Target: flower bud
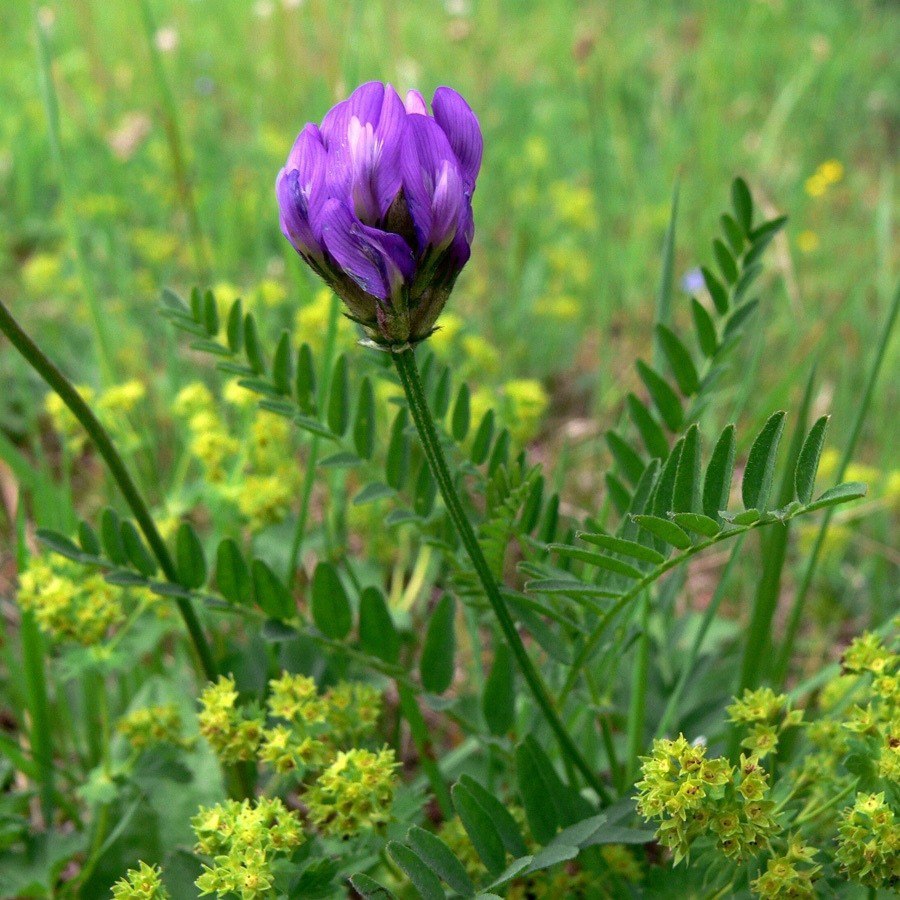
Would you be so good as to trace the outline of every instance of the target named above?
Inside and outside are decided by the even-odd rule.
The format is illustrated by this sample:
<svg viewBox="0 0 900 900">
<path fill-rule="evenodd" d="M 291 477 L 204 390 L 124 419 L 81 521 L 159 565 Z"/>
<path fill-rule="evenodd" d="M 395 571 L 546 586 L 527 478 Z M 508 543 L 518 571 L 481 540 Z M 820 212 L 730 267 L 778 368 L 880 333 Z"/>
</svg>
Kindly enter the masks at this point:
<svg viewBox="0 0 900 900">
<path fill-rule="evenodd" d="M 479 123 L 465 100 L 451 88 L 438 87 L 432 102 L 432 115 L 420 93 L 411 90 L 404 103 L 392 86 L 369 81 L 328 112 L 320 126 L 310 123 L 302 129 L 275 184 L 282 231 L 303 259 L 344 300 L 350 318 L 360 323 L 375 343 L 391 348 L 415 343 L 429 336 L 469 255 L 474 226 L 471 201 L 484 147 Z"/>
</svg>

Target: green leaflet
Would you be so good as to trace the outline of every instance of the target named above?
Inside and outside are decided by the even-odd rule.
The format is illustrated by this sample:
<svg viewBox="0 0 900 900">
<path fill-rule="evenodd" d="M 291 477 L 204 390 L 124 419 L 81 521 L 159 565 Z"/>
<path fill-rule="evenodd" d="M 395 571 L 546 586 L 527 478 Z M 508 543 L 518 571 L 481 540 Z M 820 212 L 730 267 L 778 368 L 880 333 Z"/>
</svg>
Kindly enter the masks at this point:
<svg viewBox="0 0 900 900">
<path fill-rule="evenodd" d="M 438 602 L 429 620 L 419 666 L 422 683 L 426 690 L 439 695 L 448 689 L 453 678 L 455 659 L 455 602 L 452 595 L 445 593 Z"/>
<path fill-rule="evenodd" d="M 176 535 L 176 567 L 180 582 L 185 588 L 196 589 L 205 584 L 207 576 L 207 567 L 202 544 L 196 532 L 191 524 L 187 522 L 181 522 Z"/>
<path fill-rule="evenodd" d="M 360 596 L 359 634 L 361 646 L 366 652 L 394 665 L 399 661 L 400 647 L 400 638 L 383 594 L 377 587 L 371 586 L 364 589 Z"/>
<path fill-rule="evenodd" d="M 237 544 L 232 538 L 226 538 L 219 545 L 217 550 L 215 579 L 218 589 L 225 598 L 233 603 L 241 605 L 249 605 L 253 601 L 251 577 L 247 565 Z"/>
<path fill-rule="evenodd" d="M 352 626 L 352 614 L 348 597 L 335 567 L 330 562 L 320 562 L 314 572 L 311 586 L 312 614 L 315 625 L 326 637 L 336 640 L 343 640 L 349 633 Z"/>
<path fill-rule="evenodd" d="M 482 711 L 490 733 L 499 736 L 505 734 L 512 728 L 515 715 L 515 671 L 508 646 L 501 640 L 494 640 L 494 658 L 490 673 L 485 682 L 482 698 Z"/>
<path fill-rule="evenodd" d="M 458 783 L 450 790 L 454 807 L 475 849 L 488 871 L 495 876 L 500 874 L 505 866 L 506 854 L 500 833 L 489 815 L 478 802 L 466 784 Z"/>
<path fill-rule="evenodd" d="M 786 412 L 780 411 L 771 416 L 754 442 L 750 450 L 742 482 L 742 497 L 745 508 L 749 509 L 754 508 L 764 511 L 769 498 L 773 479 L 776 456 L 785 421 Z"/>
<path fill-rule="evenodd" d="M 829 416 L 822 416 L 812 427 L 803 444 L 798 459 L 794 477 L 794 482 L 797 499 L 804 504 L 809 503 L 812 497 L 814 486 L 829 420 Z"/>
</svg>

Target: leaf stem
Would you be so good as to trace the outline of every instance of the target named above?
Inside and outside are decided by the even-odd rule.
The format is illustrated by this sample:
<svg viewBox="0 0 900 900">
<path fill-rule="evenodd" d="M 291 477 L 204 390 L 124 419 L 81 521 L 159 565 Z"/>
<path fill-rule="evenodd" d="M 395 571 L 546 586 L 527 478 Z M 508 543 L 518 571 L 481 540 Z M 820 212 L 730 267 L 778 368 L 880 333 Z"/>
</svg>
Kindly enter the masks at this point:
<svg viewBox="0 0 900 900">
<path fill-rule="evenodd" d="M 425 396 L 413 350 L 408 348 L 394 353 L 393 357 L 426 458 L 440 490 L 450 516 L 479 579 L 509 647 L 538 706 L 557 739 L 564 755 L 567 756 L 602 800 L 609 800 L 609 795 L 596 774 L 587 763 L 561 720 L 546 686 L 530 659 L 466 514 L 448 467 L 434 422 Z"/>
<path fill-rule="evenodd" d="M 719 577 L 718 584 L 712 598 L 704 612 L 702 620 L 687 657 L 680 672 L 678 680 L 668 699 L 664 712 L 657 726 L 655 734 L 657 738 L 664 737 L 673 720 L 687 683 L 693 673 L 702 645 L 719 607 L 727 592 L 731 574 L 739 557 L 745 539 L 742 535 L 736 542 L 726 564 Z"/>
<path fill-rule="evenodd" d="M 108 433 L 73 385 L 24 331 L 4 304 L 0 300 L 0 330 L 29 364 L 60 397 L 71 412 L 87 432 L 115 480 L 163 572 L 169 581 L 177 583 L 178 579 L 174 563 L 145 502 Z M 208 680 L 214 681 L 218 675 L 210 648 L 192 605 L 186 599 L 177 597 L 176 602 L 195 649 L 203 673 Z"/>
<path fill-rule="evenodd" d="M 625 767 L 625 775 L 626 783 L 632 783 L 637 772 L 638 760 L 642 747 L 646 713 L 646 702 L 650 647 L 649 624 L 651 605 L 649 592 L 644 592 L 640 616 L 640 632 L 636 649 L 632 673 L 631 694 L 627 720 L 627 747 Z"/>
<path fill-rule="evenodd" d="M 289 588 L 293 587 L 296 577 L 298 558 L 305 534 L 312 494 L 315 483 L 316 470 L 321 440 L 319 435 L 314 434 L 311 439 L 301 496 L 301 502 L 290 549 L 289 568 L 286 581 Z M 328 321 L 321 379 L 317 396 L 317 412 L 321 417 L 328 394 L 339 320 L 340 302 L 336 295 L 332 295 Z"/>
</svg>

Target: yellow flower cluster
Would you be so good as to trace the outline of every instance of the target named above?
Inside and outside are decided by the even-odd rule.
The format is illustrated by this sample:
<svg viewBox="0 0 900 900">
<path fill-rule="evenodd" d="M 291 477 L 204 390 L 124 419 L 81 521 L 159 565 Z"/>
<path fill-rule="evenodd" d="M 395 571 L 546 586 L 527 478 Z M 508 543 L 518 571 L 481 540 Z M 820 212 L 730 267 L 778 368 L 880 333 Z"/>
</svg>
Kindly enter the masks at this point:
<svg viewBox="0 0 900 900">
<path fill-rule="evenodd" d="M 274 862 L 301 845 L 305 839 L 299 818 L 277 798 L 261 798 L 255 802 L 230 800 L 210 808 L 202 808 L 191 822 L 197 838 L 196 852 L 213 859 L 213 866 L 204 864 L 202 873 L 196 882 L 202 896 L 214 894 L 221 898 L 236 896 L 244 900 L 257 900 L 271 895 L 275 881 Z"/>
<path fill-rule="evenodd" d="M 261 409 L 255 415 L 250 427 L 250 442 L 247 466 L 237 492 L 237 504 L 241 513 L 255 529 L 283 520 L 289 511 L 292 500 L 298 491 L 300 474 L 294 459 L 291 443 L 291 426 L 286 419 Z"/>
<path fill-rule="evenodd" d="M 255 757 L 263 732 L 263 717 L 260 711 L 237 705 L 238 695 L 233 678 L 221 676 L 217 682 L 207 686 L 200 696 L 201 710 L 198 717 L 201 735 L 208 741 L 221 761 L 227 763 L 251 760 Z"/>
<path fill-rule="evenodd" d="M 150 866 L 141 860 L 138 868 L 128 870 L 125 876 L 117 881 L 112 887 L 112 900 L 170 900 L 171 896 L 161 881 L 161 872 L 156 866 Z"/>
<path fill-rule="evenodd" d="M 597 218 L 594 195 L 589 188 L 564 181 L 556 181 L 550 185 L 549 195 L 552 217 L 559 226 L 567 226 L 586 231 L 594 231 L 597 226 Z"/>
<path fill-rule="evenodd" d="M 867 705 L 854 704 L 842 726 L 863 742 L 872 757 L 876 760 L 878 776 L 893 785 L 900 784 L 900 654 L 888 648 L 878 636 L 868 633 L 854 640 L 842 658 L 844 672 L 872 679 Z"/>
<path fill-rule="evenodd" d="M 51 392 L 46 395 L 44 402 L 44 408 L 50 419 L 54 429 L 61 437 L 67 449 L 74 455 L 80 454 L 84 449 L 88 441 L 86 432 L 65 404 L 58 394 Z M 84 385 L 76 385 L 76 391 L 88 405 L 92 405 L 97 394 L 91 387 Z"/>
<path fill-rule="evenodd" d="M 831 186 L 841 181 L 844 175 L 844 165 L 836 159 L 830 159 L 820 164 L 813 175 L 806 179 L 805 190 L 810 197 L 817 198 L 823 196 Z"/>
<path fill-rule="evenodd" d="M 119 720 L 116 728 L 125 738 L 134 750 L 140 751 L 152 745 L 165 743 L 181 747 L 189 747 L 193 743 L 182 736 L 182 719 L 176 703 L 169 703 L 134 709 Z"/>
<path fill-rule="evenodd" d="M 146 396 L 146 387 L 142 382 L 132 379 L 119 385 L 108 388 L 97 399 L 96 410 L 102 419 L 105 416 L 126 415 L 132 412 Z"/>
<path fill-rule="evenodd" d="M 75 387 L 79 394 L 90 406 L 116 442 L 120 444 L 136 445 L 137 439 L 126 417 L 136 409 L 146 396 L 146 385 L 139 380 L 133 379 L 111 387 L 99 394 L 88 386 L 82 385 Z M 83 451 L 88 441 L 86 432 L 58 395 L 51 392 L 45 396 L 44 407 L 54 428 L 63 440 L 68 450 L 75 456 Z"/>
<path fill-rule="evenodd" d="M 727 858 L 739 860 L 769 848 L 769 840 L 779 829 L 772 815 L 774 803 L 768 796 L 770 789 L 767 774 L 755 756 L 741 756 L 739 766 L 735 767 L 724 757 L 706 759 L 706 747 L 690 745 L 682 735 L 675 740 L 654 740 L 650 756 L 642 757 L 642 780 L 638 782 L 638 812 L 646 819 L 659 819 L 657 840 L 672 851 L 676 864 L 687 857 L 694 842 L 702 836 L 714 837 L 717 849 Z"/>
<path fill-rule="evenodd" d="M 225 479 L 228 465 L 240 451 L 240 443 L 228 433 L 223 422 L 217 414 L 213 397 L 208 388 L 200 382 L 193 382 L 182 389 L 176 396 L 173 406 L 174 413 L 185 421 L 190 436 L 189 451 L 203 466 L 205 477 L 210 484 L 219 484 Z"/>
<path fill-rule="evenodd" d="M 534 379 L 512 379 L 503 385 L 503 394 L 505 403 L 504 418 L 507 423 L 513 438 L 521 445 L 535 437 L 544 414 L 549 404 L 549 398 L 541 382 Z"/>
<path fill-rule="evenodd" d="M 376 752 L 365 749 L 354 749 L 339 752 L 332 763 L 324 769 L 304 796 L 304 802 L 308 808 L 311 821 L 321 833 L 346 838 L 362 830 L 380 827 L 388 822 L 396 780 L 395 772 L 398 766 L 393 750 L 385 747 Z"/>
<path fill-rule="evenodd" d="M 133 248 L 139 257 L 148 265 L 157 266 L 178 256 L 180 241 L 178 236 L 169 231 L 164 231 L 148 228 L 131 228 L 128 233 Z"/>
<path fill-rule="evenodd" d="M 851 878 L 875 890 L 894 887 L 900 882 L 900 822 L 886 800 L 884 792 L 874 793 L 857 793 L 853 806 L 846 809 L 842 815 L 839 831 L 839 842 L 836 858 L 845 873 Z"/>
<path fill-rule="evenodd" d="M 819 247 L 821 242 L 818 234 L 814 231 L 807 229 L 800 232 L 797 237 L 797 244 L 800 251 L 807 254 L 815 252 Z"/>
<path fill-rule="evenodd" d="M 803 718 L 803 710 L 790 710 L 789 700 L 785 694 L 776 695 L 770 688 L 766 687 L 755 690 L 746 690 L 741 698 L 734 701 L 727 709 L 730 721 L 748 727 L 748 735 L 741 741 L 741 746 L 746 748 L 760 760 L 777 748 L 779 734 L 787 728 L 801 725 Z"/>
<path fill-rule="evenodd" d="M 18 602 L 22 609 L 32 612 L 39 628 L 55 641 L 70 641 L 90 647 L 104 638 L 111 628 L 123 621 L 122 590 L 107 583 L 100 575 L 64 558 L 48 555 L 32 558 L 19 577 Z"/>
<path fill-rule="evenodd" d="M 551 293 L 539 299 L 535 310 L 538 315 L 548 319 L 564 322 L 572 322 L 577 320 L 581 313 L 581 304 L 573 294 L 562 292 L 564 293 Z"/>
<path fill-rule="evenodd" d="M 900 469 L 885 470 L 862 462 L 850 462 L 842 476 L 841 481 L 857 481 L 865 483 L 868 487 L 868 498 L 870 503 L 879 504 L 894 510 L 900 510 Z M 826 554 L 837 555 L 846 549 L 853 536 L 852 522 L 836 521 L 831 524 L 827 533 L 823 549 Z M 822 454 L 816 482 L 823 488 L 835 482 L 840 456 L 839 452 L 833 448 L 827 448 Z M 808 552 L 817 538 L 819 525 L 800 525 L 799 530 L 801 549 Z"/>
<path fill-rule="evenodd" d="M 286 672 L 269 682 L 268 710 L 270 722 L 259 708 L 238 706 L 238 696 L 233 679 L 222 677 L 201 694 L 200 731 L 223 762 L 258 759 L 279 774 L 301 781 L 309 775 L 315 776 L 303 795 L 307 807 L 318 810 L 312 819 L 325 833 L 345 836 L 387 820 L 393 795 L 393 753 L 387 749 L 376 752 L 357 748 L 343 749 L 371 737 L 381 711 L 381 696 L 374 687 L 360 683 L 341 682 L 322 694 L 311 677 Z M 349 785 L 337 809 L 334 791 L 343 780 Z"/>
<path fill-rule="evenodd" d="M 26 290 L 33 295 L 40 296 L 48 293 L 59 285 L 63 267 L 63 260 L 60 255 L 48 253 L 36 253 L 29 257 L 21 266 L 20 273 Z"/>
<path fill-rule="evenodd" d="M 785 854 L 773 857 L 767 863 L 766 871 L 751 883 L 751 890 L 769 900 L 793 898 L 800 900 L 810 900 L 817 896 L 814 881 L 822 867 L 812 862 L 818 851 L 814 848 L 805 845 L 799 840 L 791 841 Z"/>
<path fill-rule="evenodd" d="M 253 528 L 260 528 L 282 520 L 287 514 L 298 487 L 300 474 L 293 458 L 291 427 L 285 419 L 264 410 L 255 411 L 249 427 L 249 439 L 246 451 L 241 458 L 241 442 L 229 434 L 209 389 L 199 381 L 182 388 L 177 396 L 173 407 L 176 414 L 186 422 L 190 436 L 189 451 L 202 465 L 208 483 L 217 486 L 222 497 L 236 504 L 241 514 Z M 233 380 L 227 383 L 223 392 L 224 399 L 241 410 L 255 404 L 256 395 Z M 224 484 L 230 471 L 235 470 L 243 459 L 241 477 L 233 484 Z"/>
<path fill-rule="evenodd" d="M 295 339 L 298 345 L 306 342 L 315 352 L 324 349 L 333 298 L 332 290 L 323 287 L 315 293 L 312 300 L 299 308 L 295 318 Z M 343 347 L 352 345 L 357 337 L 353 323 L 343 315 L 339 315 L 337 329 L 337 346 Z"/>
</svg>

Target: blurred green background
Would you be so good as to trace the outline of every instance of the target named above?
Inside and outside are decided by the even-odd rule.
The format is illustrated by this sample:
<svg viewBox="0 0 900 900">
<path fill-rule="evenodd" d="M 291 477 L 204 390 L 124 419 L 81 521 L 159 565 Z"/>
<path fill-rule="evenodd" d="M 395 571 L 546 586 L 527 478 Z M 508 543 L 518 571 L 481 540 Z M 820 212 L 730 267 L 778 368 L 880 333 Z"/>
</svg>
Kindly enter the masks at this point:
<svg viewBox="0 0 900 900">
<path fill-rule="evenodd" d="M 97 331 L 106 332 L 114 378 L 139 377 L 166 392 L 182 379 L 168 327 L 155 315 L 160 286 L 212 285 L 223 301 L 240 294 L 263 309 L 273 332 L 286 323 L 312 342 L 325 314 L 317 287 L 279 233 L 272 184 L 298 130 L 364 79 L 390 80 L 401 90 L 449 84 L 467 96 L 484 125 L 486 154 L 476 196 L 477 242 L 435 347 L 478 385 L 504 391 L 556 438 L 558 424 L 596 414 L 601 431 L 617 416 L 623 396 L 635 383 L 632 356 L 648 352 L 662 238 L 676 181 L 681 189 L 676 274 L 679 282 L 711 257 L 709 245 L 733 175 L 744 175 L 765 215 L 787 212 L 791 223 L 770 254 L 761 294 L 763 314 L 724 396 L 737 405 L 755 370 L 759 380 L 747 407 L 755 420 L 796 400 L 813 359 L 818 359 L 818 406 L 836 412 L 833 440 L 839 446 L 894 284 L 892 227 L 900 111 L 900 9 L 894 2 L 767 0 L 733 3 L 559 0 L 336 2 L 332 0 L 69 1 L 39 5 L 6 2 L 0 6 L 0 286 L 11 306 L 79 383 L 102 385 Z M 0 427 L 14 443 L 36 430 L 42 390 L 6 346 L 0 349 Z M 891 469 L 897 393 L 884 379 L 866 425 L 861 455 L 885 474 Z M 52 65 L 53 89 L 42 97 L 36 28 L 42 30 Z M 60 159 L 53 159 L 47 121 L 58 104 Z M 675 320 L 687 322 L 687 292 L 678 290 Z"/>
</svg>

